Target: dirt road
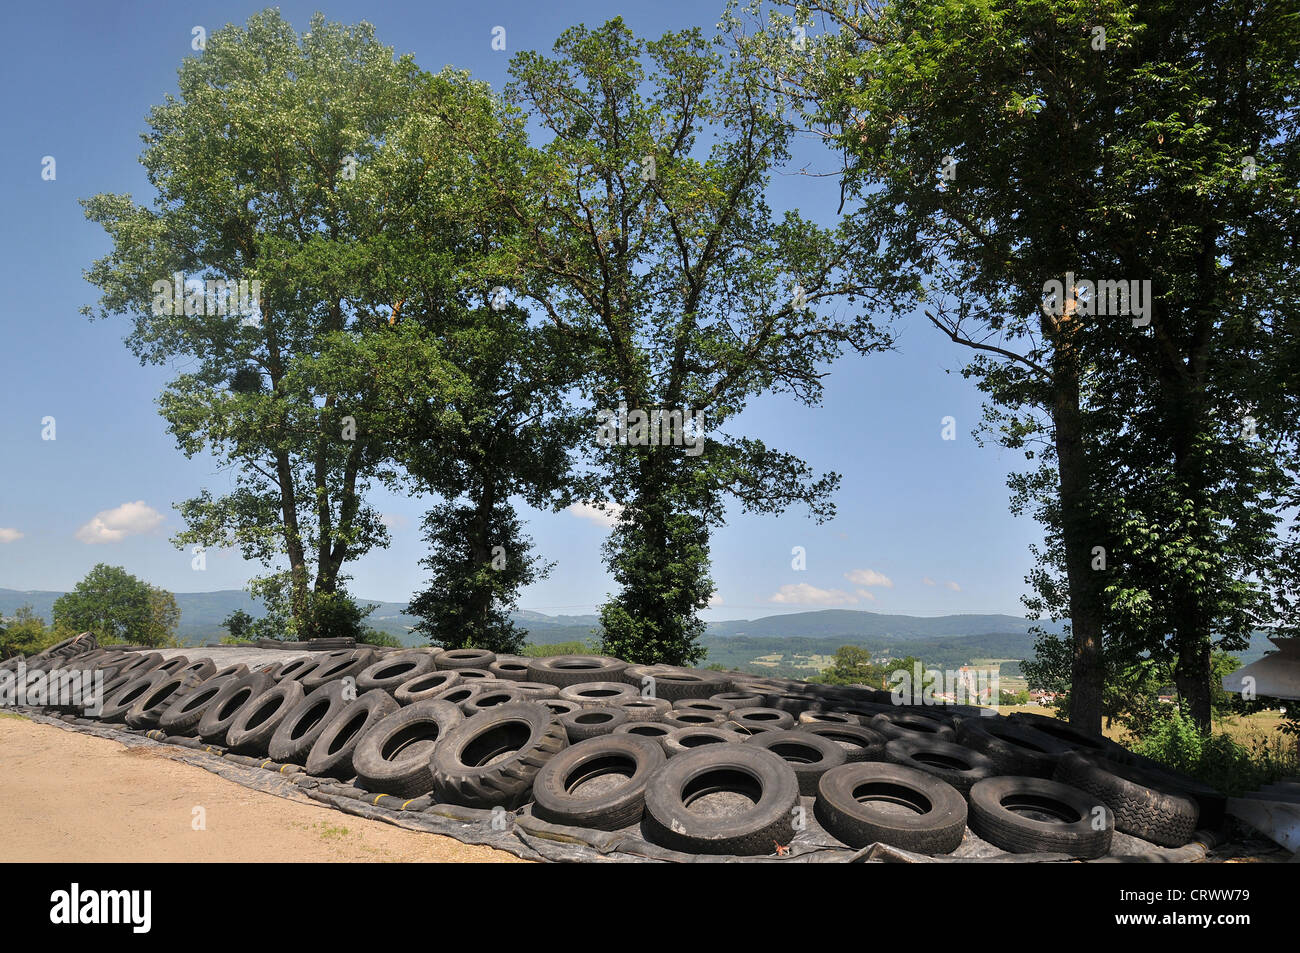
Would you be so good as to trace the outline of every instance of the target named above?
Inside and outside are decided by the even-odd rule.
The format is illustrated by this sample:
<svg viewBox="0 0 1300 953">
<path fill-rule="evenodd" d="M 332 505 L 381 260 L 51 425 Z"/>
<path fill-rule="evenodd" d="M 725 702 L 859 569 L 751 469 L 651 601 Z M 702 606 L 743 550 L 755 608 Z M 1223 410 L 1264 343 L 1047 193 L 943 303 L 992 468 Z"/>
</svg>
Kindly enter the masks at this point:
<svg viewBox="0 0 1300 953">
<path fill-rule="evenodd" d="M 6 713 L 0 716 L 0 861 L 102 862 L 107 861 L 248 862 L 307 861 L 519 862 L 515 856 L 490 848 L 464 844 L 451 838 L 412 831 L 247 789 L 196 766 L 175 762 L 148 748 L 127 748 L 117 742 L 36 723 Z M 205 830 L 194 830 L 195 808 L 201 808 Z"/>
</svg>

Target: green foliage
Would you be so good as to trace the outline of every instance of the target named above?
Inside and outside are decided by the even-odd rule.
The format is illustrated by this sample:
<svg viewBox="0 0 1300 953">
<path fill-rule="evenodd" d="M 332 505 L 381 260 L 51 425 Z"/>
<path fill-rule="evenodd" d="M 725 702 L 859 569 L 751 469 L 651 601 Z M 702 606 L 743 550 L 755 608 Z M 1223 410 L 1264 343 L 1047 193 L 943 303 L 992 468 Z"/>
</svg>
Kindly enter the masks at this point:
<svg viewBox="0 0 1300 953">
<path fill-rule="evenodd" d="M 16 608 L 13 616 L 3 620 L 0 626 L 0 658 L 8 658 L 18 654 L 31 656 L 61 641 L 79 633 L 62 624 L 47 626 L 44 618 L 35 614 L 30 604 Z"/>
<path fill-rule="evenodd" d="M 227 630 L 228 636 L 222 639 L 223 643 L 230 644 L 226 642 L 227 637 L 231 643 L 236 643 L 248 641 L 255 621 L 253 617 L 242 609 L 234 611 L 225 618 L 221 624 Z"/>
<path fill-rule="evenodd" d="M 853 645 L 839 646 L 834 655 L 832 665 L 819 676 L 809 679 L 812 682 L 833 685 L 850 685 L 859 684 L 877 688 L 884 684 L 888 676 L 888 668 L 871 662 L 871 652 L 861 647 Z"/>
<path fill-rule="evenodd" d="M 636 662 L 690 663 L 701 658 L 699 612 L 712 596 L 708 544 L 711 528 L 721 524 L 726 496 L 750 512 L 775 513 L 801 503 L 819 520 L 832 516 L 837 474 L 818 475 L 802 461 L 750 437 L 731 437 L 724 428 L 755 396 L 781 392 L 813 406 L 821 399 L 825 366 L 843 350 L 873 351 L 888 342 L 865 313 L 861 260 L 875 250 L 844 233 L 821 229 L 794 213 L 778 216 L 765 203 L 766 184 L 787 162 L 792 129 L 763 78 L 726 57 L 694 29 L 642 41 L 618 18 L 593 29 L 575 26 L 558 38 L 552 56 L 531 52 L 513 58 L 507 95 L 545 140 L 526 151 L 518 187 L 499 190 L 520 226 L 502 257 L 519 278 L 514 284 L 584 356 L 582 391 L 597 411 L 626 407 L 647 414 L 657 409 L 703 413 L 702 447 L 627 444 L 589 445 L 602 479 L 591 484 L 593 498 L 617 504 L 617 523 L 604 552 L 620 588 L 601 609 L 605 651 Z"/>
<path fill-rule="evenodd" d="M 593 641 L 573 641 L 564 643 L 544 644 L 536 644 L 528 643 L 523 645 L 518 654 L 532 658 L 548 657 L 561 655 L 584 654 L 595 654 L 598 650 L 598 645 Z"/>
<path fill-rule="evenodd" d="M 1230 796 L 1238 796 L 1267 784 L 1293 775 L 1299 766 L 1294 746 L 1282 743 L 1258 742 L 1249 747 L 1237 743 L 1227 733 L 1205 734 L 1180 705 L 1165 705 L 1167 711 L 1155 719 L 1134 750 L 1138 753 L 1188 774 Z"/>
<path fill-rule="evenodd" d="M 55 601 L 53 611 L 55 625 L 64 629 L 93 632 L 102 644 L 127 643 L 163 647 L 176 645 L 176 630 L 181 616 L 174 597 L 170 592 L 151 586 L 120 568 L 100 563 L 96 565 L 72 590 Z"/>
</svg>

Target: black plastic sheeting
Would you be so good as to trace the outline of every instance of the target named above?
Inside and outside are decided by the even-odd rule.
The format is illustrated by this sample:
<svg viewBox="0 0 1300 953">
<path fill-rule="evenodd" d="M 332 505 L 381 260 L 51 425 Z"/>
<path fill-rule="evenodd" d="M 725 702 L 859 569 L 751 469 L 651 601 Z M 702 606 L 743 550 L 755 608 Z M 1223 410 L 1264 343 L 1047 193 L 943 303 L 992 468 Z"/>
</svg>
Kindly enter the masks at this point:
<svg viewBox="0 0 1300 953">
<path fill-rule="evenodd" d="M 904 863 L 1073 862 L 1069 855 L 1052 853 L 1010 854 L 977 837 L 968 827 L 963 843 L 951 854 L 930 857 L 878 843 L 856 850 L 844 846 L 816 823 L 812 798 L 801 798 L 807 822 L 782 856 L 749 857 L 696 855 L 666 849 L 649 842 L 636 826 L 613 832 L 552 824 L 533 817 L 528 807 L 513 813 L 433 803 L 428 796 L 405 801 L 389 795 L 375 795 L 355 786 L 305 774 L 300 767 L 232 753 L 193 738 L 168 737 L 158 730 L 144 732 L 69 715 L 53 716 L 28 710 L 22 713 L 31 720 L 114 740 L 128 747 L 156 746 L 169 758 L 200 767 L 245 787 L 297 801 L 325 804 L 343 812 L 413 830 L 445 835 L 465 843 L 490 846 L 529 860 L 562 862 L 773 863 L 842 863 L 887 862 Z M 1110 854 L 1091 863 L 1201 863 L 1221 839 L 1214 832 L 1198 831 L 1195 840 L 1183 847 L 1169 850 L 1116 831 Z"/>
</svg>

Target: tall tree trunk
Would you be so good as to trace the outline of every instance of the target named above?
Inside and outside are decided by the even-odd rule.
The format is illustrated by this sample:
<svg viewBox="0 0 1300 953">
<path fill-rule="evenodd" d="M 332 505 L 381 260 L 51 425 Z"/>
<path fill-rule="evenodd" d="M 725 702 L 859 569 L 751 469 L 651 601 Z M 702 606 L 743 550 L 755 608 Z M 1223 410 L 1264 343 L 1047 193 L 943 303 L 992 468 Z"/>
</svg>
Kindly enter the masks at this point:
<svg viewBox="0 0 1300 953">
<path fill-rule="evenodd" d="M 1069 590 L 1069 607 L 1073 644 L 1070 697 L 1070 722 L 1075 726 L 1094 733 L 1101 733 L 1104 678 L 1102 655 L 1103 630 L 1097 571 L 1092 568 L 1092 548 L 1099 544 L 1091 514 L 1089 469 L 1086 455 L 1080 407 L 1080 385 L 1075 354 L 1066 347 L 1058 346 L 1053 374 L 1054 382 L 1053 415 L 1058 471 L 1065 567 Z"/>
</svg>

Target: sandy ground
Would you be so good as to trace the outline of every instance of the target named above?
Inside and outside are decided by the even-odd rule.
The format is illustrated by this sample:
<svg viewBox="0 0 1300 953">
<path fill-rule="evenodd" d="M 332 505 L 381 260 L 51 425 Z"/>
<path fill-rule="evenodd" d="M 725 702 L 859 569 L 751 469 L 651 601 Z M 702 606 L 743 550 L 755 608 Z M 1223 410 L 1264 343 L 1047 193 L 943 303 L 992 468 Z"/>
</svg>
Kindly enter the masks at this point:
<svg viewBox="0 0 1300 953">
<path fill-rule="evenodd" d="M 283 861 L 520 862 L 513 855 L 487 847 L 465 844 L 444 836 L 416 832 L 251 790 L 196 767 L 167 759 L 153 749 L 125 747 L 119 743 L 2 714 L 0 726 L 0 862 L 93 862 L 116 861 L 208 862 L 272 862 Z M 206 830 L 193 830 L 194 808 L 204 808 Z"/>
</svg>

